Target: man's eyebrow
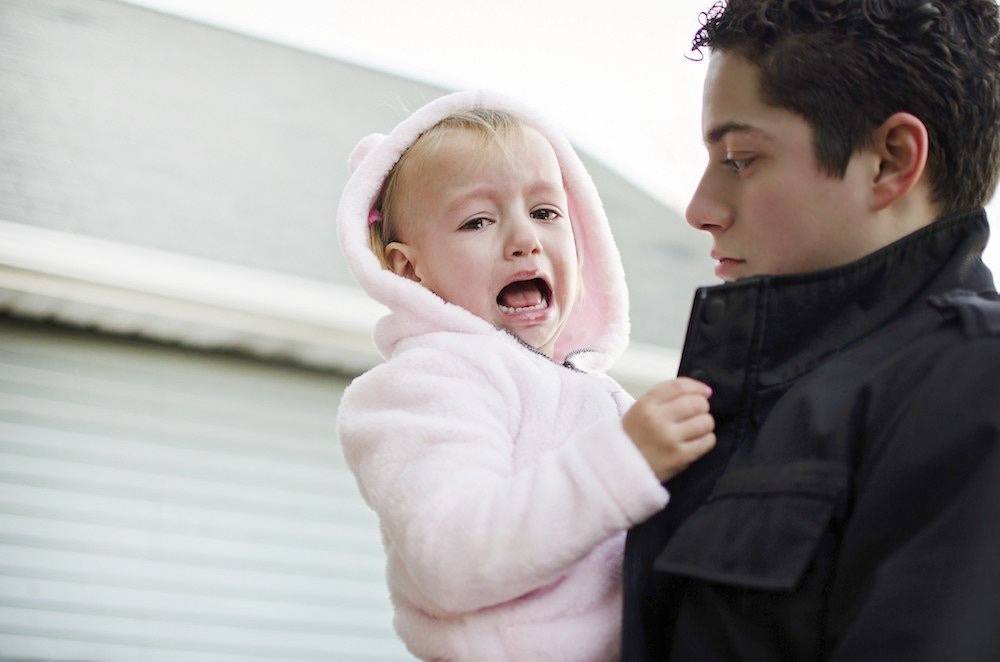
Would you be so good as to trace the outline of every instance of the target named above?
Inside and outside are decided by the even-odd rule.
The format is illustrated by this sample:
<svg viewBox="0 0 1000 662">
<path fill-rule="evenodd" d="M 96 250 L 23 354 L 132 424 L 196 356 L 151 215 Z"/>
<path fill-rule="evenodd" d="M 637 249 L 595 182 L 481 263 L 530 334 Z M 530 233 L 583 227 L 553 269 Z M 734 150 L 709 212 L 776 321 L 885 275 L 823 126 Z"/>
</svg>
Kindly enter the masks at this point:
<svg viewBox="0 0 1000 662">
<path fill-rule="evenodd" d="M 730 121 L 717 126 L 710 130 L 705 136 L 705 142 L 710 145 L 718 143 L 723 137 L 732 132 L 749 133 L 757 134 L 767 139 L 771 137 L 768 133 L 759 128 L 749 124 L 734 121 Z"/>
</svg>

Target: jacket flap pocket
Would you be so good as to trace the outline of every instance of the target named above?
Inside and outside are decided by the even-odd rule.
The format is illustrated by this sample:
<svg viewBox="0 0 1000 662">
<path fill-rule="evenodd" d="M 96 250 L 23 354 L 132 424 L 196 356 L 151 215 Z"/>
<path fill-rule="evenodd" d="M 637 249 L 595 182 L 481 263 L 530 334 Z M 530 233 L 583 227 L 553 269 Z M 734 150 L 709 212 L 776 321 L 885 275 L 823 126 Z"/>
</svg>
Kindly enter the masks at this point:
<svg viewBox="0 0 1000 662">
<path fill-rule="evenodd" d="M 836 462 L 805 461 L 788 464 L 732 469 L 721 477 L 706 502 L 681 525 L 657 558 L 654 566 L 657 571 L 686 576 L 706 581 L 762 590 L 791 590 L 796 586 L 808 567 L 836 509 L 842 507 L 845 500 L 848 477 L 845 467 Z"/>
</svg>

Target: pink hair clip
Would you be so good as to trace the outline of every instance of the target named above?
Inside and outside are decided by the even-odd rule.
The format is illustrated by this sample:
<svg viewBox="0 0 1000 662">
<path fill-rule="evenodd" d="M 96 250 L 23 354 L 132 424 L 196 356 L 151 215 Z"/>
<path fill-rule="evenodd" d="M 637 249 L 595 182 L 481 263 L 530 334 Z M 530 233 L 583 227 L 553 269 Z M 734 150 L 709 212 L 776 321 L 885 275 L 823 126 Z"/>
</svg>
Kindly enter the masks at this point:
<svg viewBox="0 0 1000 662">
<path fill-rule="evenodd" d="M 368 218 L 368 225 L 370 226 L 382 220 L 382 213 L 377 209 L 373 208 L 369 211 Z"/>
</svg>

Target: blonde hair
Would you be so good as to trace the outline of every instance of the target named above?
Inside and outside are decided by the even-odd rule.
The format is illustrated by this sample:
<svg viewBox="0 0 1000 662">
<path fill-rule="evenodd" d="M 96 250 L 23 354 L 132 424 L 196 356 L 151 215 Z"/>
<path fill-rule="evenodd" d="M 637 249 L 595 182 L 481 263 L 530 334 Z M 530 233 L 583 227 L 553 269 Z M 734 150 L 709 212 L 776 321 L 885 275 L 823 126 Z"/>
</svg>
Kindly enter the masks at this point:
<svg viewBox="0 0 1000 662">
<path fill-rule="evenodd" d="M 491 145 L 504 150 L 504 139 L 524 126 L 518 118 L 504 111 L 485 108 L 474 108 L 450 114 L 422 133 L 402 154 L 385 179 L 373 207 L 380 213 L 382 219 L 369 225 L 369 241 L 371 250 L 378 258 L 384 268 L 389 268 L 384 250 L 388 244 L 399 239 L 397 211 L 401 174 L 405 170 L 418 167 L 439 147 L 449 131 L 458 130 L 470 131 L 480 136 L 484 147 Z"/>
</svg>

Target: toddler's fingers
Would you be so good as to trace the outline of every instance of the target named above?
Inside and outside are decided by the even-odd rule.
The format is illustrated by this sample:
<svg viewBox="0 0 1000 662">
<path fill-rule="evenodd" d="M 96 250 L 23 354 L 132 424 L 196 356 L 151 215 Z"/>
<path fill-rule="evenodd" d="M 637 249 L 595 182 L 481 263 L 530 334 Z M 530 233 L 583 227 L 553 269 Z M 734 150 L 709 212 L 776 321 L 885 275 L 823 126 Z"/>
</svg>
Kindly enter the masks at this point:
<svg viewBox="0 0 1000 662">
<path fill-rule="evenodd" d="M 674 425 L 680 439 L 686 442 L 690 442 L 706 435 L 714 431 L 714 418 L 707 412 L 679 422 Z"/>
<path fill-rule="evenodd" d="M 701 437 L 684 443 L 681 447 L 681 451 L 685 456 L 688 463 L 693 462 L 707 453 L 716 445 L 716 438 L 714 433 L 710 433 Z"/>
<path fill-rule="evenodd" d="M 663 382 L 652 387 L 646 394 L 658 400 L 672 400 L 687 394 L 697 394 L 703 396 L 710 394 L 711 390 L 707 385 L 692 379 L 685 377 L 681 377 Z"/>
<path fill-rule="evenodd" d="M 713 391 L 709 385 L 703 382 L 687 377 L 680 377 L 675 381 L 682 382 L 684 390 L 699 394 L 703 394 L 707 397 L 711 395 Z"/>
<path fill-rule="evenodd" d="M 662 411 L 672 422 L 680 422 L 710 412 L 710 407 L 707 397 L 702 394 L 689 394 L 673 399 L 668 402 L 662 403 Z"/>
</svg>

